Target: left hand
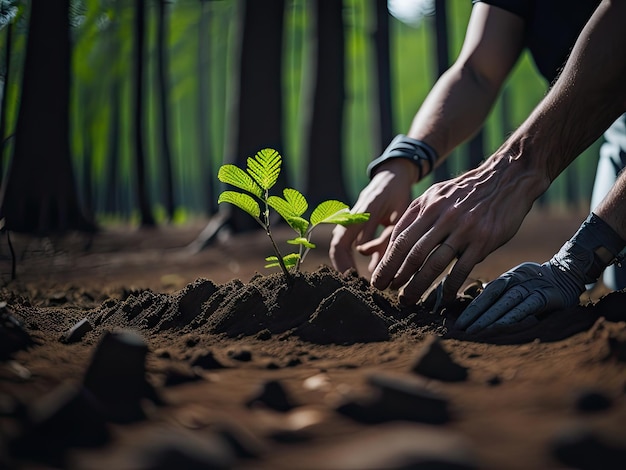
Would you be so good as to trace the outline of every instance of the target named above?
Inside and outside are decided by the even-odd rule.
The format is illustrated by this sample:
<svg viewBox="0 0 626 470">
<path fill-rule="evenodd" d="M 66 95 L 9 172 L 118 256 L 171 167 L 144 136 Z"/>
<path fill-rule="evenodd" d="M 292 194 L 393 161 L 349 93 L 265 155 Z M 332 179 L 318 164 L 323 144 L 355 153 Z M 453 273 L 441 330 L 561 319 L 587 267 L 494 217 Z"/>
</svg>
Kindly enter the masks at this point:
<svg viewBox="0 0 626 470">
<path fill-rule="evenodd" d="M 584 284 L 580 285 L 578 280 L 572 274 L 562 270 L 550 262 L 540 264 L 528 262 L 515 267 L 487 285 L 483 292 L 475 299 L 471 303 L 457 320 L 456 327 L 466 329 L 468 333 L 476 333 L 486 328 L 496 328 L 500 326 L 509 326 L 517 323 L 534 314 L 561 309 L 578 304 L 579 298 L 575 293 L 584 291 Z M 564 289 L 564 285 L 569 285 L 575 289 Z"/>
<path fill-rule="evenodd" d="M 524 263 L 507 272 L 489 284 L 481 294 L 471 303 L 457 320 L 456 326 L 470 333 L 476 333 L 488 327 L 506 326 L 514 324 L 534 314 L 551 311 L 577 305 L 586 285 L 596 281 L 606 266 L 614 261 L 626 243 L 614 229 L 592 212 L 573 237 L 563 245 L 550 261 L 540 265 L 536 263 Z"/>
</svg>

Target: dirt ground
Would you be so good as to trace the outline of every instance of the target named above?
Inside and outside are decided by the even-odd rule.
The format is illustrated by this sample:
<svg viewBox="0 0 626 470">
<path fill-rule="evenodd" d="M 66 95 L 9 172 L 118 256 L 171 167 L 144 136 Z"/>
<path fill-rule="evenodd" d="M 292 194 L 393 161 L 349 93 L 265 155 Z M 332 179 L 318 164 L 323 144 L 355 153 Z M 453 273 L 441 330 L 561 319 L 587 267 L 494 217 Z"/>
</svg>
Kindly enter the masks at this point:
<svg viewBox="0 0 626 470">
<path fill-rule="evenodd" d="M 1 313 L 0 346 L 0 468 L 144 469 L 191 468 L 282 469 L 471 468 L 499 469 L 580 468 L 626 468 L 626 293 L 608 294 L 600 284 L 582 300 L 585 306 L 548 316 L 522 333 L 507 333 L 495 338 L 469 338 L 452 330 L 455 309 L 433 314 L 424 306 L 406 312 L 394 305 L 394 293 L 374 293 L 367 283 L 366 260 L 359 260 L 359 272 L 322 282 L 348 285 L 323 297 L 313 280 L 329 275 L 327 251 L 329 230 L 313 233 L 317 245 L 302 268 L 312 274 L 295 287 L 288 306 L 262 264 L 271 250 L 264 232 L 254 232 L 224 239 L 197 253 L 189 247 L 206 222 L 200 221 L 184 227 L 161 227 L 150 231 L 112 227 L 92 238 L 77 234 L 57 239 L 35 239 L 14 234 L 12 240 L 17 257 L 17 280 L 10 281 L 11 263 L 5 233 L 0 240 Z M 514 239 L 475 268 L 470 280 L 488 281 L 523 261 L 545 262 L 575 231 L 587 214 L 533 210 Z M 237 314 L 220 313 L 231 295 L 239 295 Z M 278 318 L 280 306 L 296 316 Z M 277 236 L 282 241 L 292 234 L 280 228 Z"/>
</svg>

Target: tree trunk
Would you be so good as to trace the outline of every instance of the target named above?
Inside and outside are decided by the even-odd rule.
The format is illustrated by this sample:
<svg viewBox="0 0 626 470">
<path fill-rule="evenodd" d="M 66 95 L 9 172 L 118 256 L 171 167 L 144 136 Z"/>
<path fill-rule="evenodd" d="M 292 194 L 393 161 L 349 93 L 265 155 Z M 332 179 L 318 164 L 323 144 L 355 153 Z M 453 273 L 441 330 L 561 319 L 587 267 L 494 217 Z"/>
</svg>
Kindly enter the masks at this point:
<svg viewBox="0 0 626 470">
<path fill-rule="evenodd" d="M 134 117 L 133 121 L 134 129 L 134 138 L 136 181 L 136 196 L 139 207 L 142 226 L 154 226 L 155 222 L 152 213 L 149 200 L 147 186 L 146 163 L 143 138 L 144 130 L 144 74 L 145 42 L 145 21 L 146 11 L 145 0 L 136 0 L 135 8 L 134 39 L 134 85 L 133 89 L 134 99 Z"/>
<path fill-rule="evenodd" d="M 347 202 L 347 196 L 343 176 L 343 127 L 345 92 L 345 57 L 343 11 L 343 1 L 315 0 L 315 7 L 317 51 L 315 69 L 315 82 L 312 117 L 307 149 L 306 165 L 307 169 L 306 186 L 306 196 L 312 206 L 326 199 L 337 199 Z"/>
<path fill-rule="evenodd" d="M 70 230 L 93 231 L 95 227 L 85 214 L 79 204 L 69 145 L 70 74 L 71 58 L 69 14 L 70 0 L 32 0 L 31 5 L 27 43 L 22 82 L 22 94 L 17 120 L 14 155 L 0 199 L 0 217 L 4 217 L 7 230 L 40 234 L 61 233 Z"/>
<path fill-rule="evenodd" d="M 449 65 L 448 27 L 447 22 L 446 0 L 435 0 L 435 25 L 437 68 L 437 79 L 448 69 Z M 435 170 L 434 175 L 435 181 L 447 180 L 450 176 L 449 166 L 447 160 L 443 160 Z"/>
<path fill-rule="evenodd" d="M 165 209 L 170 221 L 173 219 L 175 210 L 172 157 L 169 130 L 169 117 L 170 115 L 168 103 L 169 95 L 169 83 L 168 74 L 169 70 L 168 49 L 167 36 L 168 38 L 167 5 L 168 0 L 158 0 L 158 14 L 157 49 L 158 53 L 157 60 L 158 71 L 157 82 L 159 97 L 158 101 L 159 105 L 159 113 L 158 117 L 160 126 L 159 136 L 160 140 L 160 153 L 162 164 L 164 183 L 163 193 Z"/>
<path fill-rule="evenodd" d="M 241 50 L 237 135 L 234 154 L 226 158 L 245 169 L 247 158 L 264 148 L 274 148 L 282 154 L 283 143 L 282 55 L 282 46 L 285 0 L 245 0 Z M 235 232 L 250 230 L 259 227 L 253 219 L 242 211 L 234 211 L 232 217 L 232 227 Z M 283 169 L 277 186 L 281 187 L 285 185 L 287 172 Z"/>
<path fill-rule="evenodd" d="M 374 32 L 374 41 L 376 53 L 376 60 L 378 84 L 378 109 L 376 114 L 378 119 L 376 132 L 379 137 L 378 150 L 382 153 L 393 137 L 392 104 L 391 81 L 390 50 L 389 21 L 389 13 L 387 5 L 387 0 L 375 0 L 376 22 L 376 28 Z"/>
<path fill-rule="evenodd" d="M 197 62 L 198 92 L 198 121 L 199 167 L 202 173 L 202 179 L 205 189 L 202 193 L 208 214 L 211 215 L 217 212 L 217 194 L 215 194 L 215 172 L 212 164 L 213 156 L 211 151 L 210 138 L 211 125 L 209 109 L 210 105 L 210 81 L 208 69 L 210 54 L 209 48 L 210 42 L 209 28 L 210 24 L 209 0 L 200 0 L 200 6 L 201 10 L 198 22 L 198 57 Z"/>
<path fill-rule="evenodd" d="M 6 43 L 4 63 L 5 74 L 3 83 L 2 98 L 2 102 L 0 108 L 0 183 L 2 182 L 3 176 L 5 157 L 5 137 L 7 126 L 6 119 L 7 119 L 9 80 L 10 80 L 11 66 L 12 38 L 13 24 L 9 23 L 6 29 Z"/>
<path fill-rule="evenodd" d="M 122 198 L 121 194 L 122 192 L 121 181 L 119 177 L 120 159 L 120 149 L 119 145 L 120 135 L 121 86 L 119 77 L 114 77 L 110 89 L 110 111 L 108 141 L 108 154 L 106 170 L 106 181 L 105 188 L 107 188 L 104 201 L 104 212 L 111 214 L 119 213 L 121 207 L 120 202 Z"/>
</svg>

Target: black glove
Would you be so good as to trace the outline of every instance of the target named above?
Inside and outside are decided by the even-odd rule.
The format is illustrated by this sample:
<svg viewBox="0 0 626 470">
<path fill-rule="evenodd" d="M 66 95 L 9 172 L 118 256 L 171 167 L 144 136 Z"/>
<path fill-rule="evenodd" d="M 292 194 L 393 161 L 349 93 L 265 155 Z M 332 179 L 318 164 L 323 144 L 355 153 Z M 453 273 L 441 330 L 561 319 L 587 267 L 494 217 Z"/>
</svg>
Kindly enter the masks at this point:
<svg viewBox="0 0 626 470">
<path fill-rule="evenodd" d="M 487 285 L 485 289 L 465 310 L 456 322 L 456 327 L 475 333 L 487 327 L 512 325 L 531 315 L 561 309 L 578 304 L 580 295 L 585 291 L 585 285 L 596 281 L 606 267 L 616 261 L 621 250 L 626 246 L 626 242 L 607 224 L 592 212 L 576 233 L 549 262 L 543 264 L 531 263 L 524 263 L 507 272 Z"/>
</svg>

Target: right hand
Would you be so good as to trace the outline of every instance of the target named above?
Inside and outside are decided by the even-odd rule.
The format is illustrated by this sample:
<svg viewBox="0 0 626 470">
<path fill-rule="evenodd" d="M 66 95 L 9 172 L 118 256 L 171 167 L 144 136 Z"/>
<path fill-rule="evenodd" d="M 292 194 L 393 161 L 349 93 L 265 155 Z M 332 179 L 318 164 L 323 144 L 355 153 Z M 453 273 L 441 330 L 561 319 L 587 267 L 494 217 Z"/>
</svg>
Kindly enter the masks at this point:
<svg viewBox="0 0 626 470">
<path fill-rule="evenodd" d="M 351 268 L 356 268 L 353 250 L 357 250 L 361 255 L 371 256 L 368 268 L 371 273 L 386 250 L 394 226 L 411 202 L 411 190 L 417 174 L 417 168 L 414 163 L 404 159 L 393 159 L 385 163 L 378 168 L 370 183 L 360 193 L 358 199 L 352 209 L 353 212 L 367 212 L 371 214 L 368 221 L 362 224 L 335 227 L 330 244 L 329 255 L 334 268 L 341 272 Z M 383 231 L 376 237 L 376 233 L 379 226 L 384 226 Z"/>
<path fill-rule="evenodd" d="M 387 250 L 372 274 L 371 284 L 382 291 L 387 288 L 400 289 L 399 300 L 406 305 L 413 305 L 447 268 L 454 262 L 443 286 L 443 304 L 452 301 L 472 269 L 488 255 L 509 240 L 517 231 L 537 195 L 547 185 L 544 175 L 513 159 L 500 157 L 489 159 L 477 168 L 453 179 L 434 184 L 419 197 L 413 201 L 396 224 Z"/>
</svg>

